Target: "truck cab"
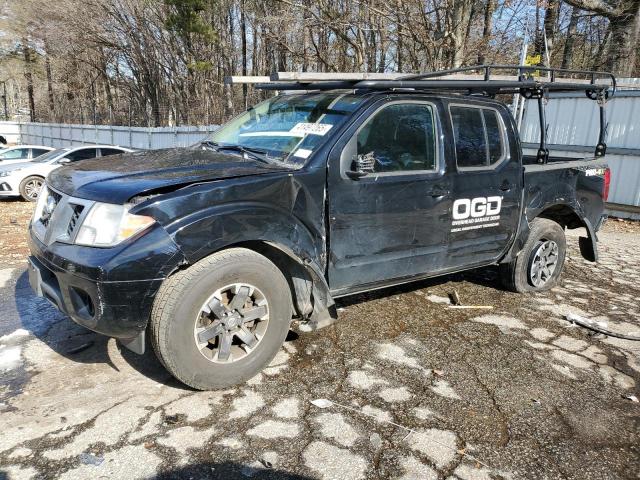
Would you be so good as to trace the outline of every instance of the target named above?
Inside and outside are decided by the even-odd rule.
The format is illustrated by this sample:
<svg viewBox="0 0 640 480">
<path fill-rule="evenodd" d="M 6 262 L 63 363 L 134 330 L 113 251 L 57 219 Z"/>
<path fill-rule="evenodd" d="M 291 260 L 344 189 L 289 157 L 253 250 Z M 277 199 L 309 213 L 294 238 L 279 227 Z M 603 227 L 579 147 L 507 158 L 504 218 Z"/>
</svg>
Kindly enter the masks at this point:
<svg viewBox="0 0 640 480">
<path fill-rule="evenodd" d="M 140 354 L 150 343 L 164 366 L 180 381 L 199 389 L 220 388 L 248 380 L 270 362 L 280 348 L 294 318 L 302 331 L 321 328 L 337 320 L 334 298 L 468 269 L 499 264 L 506 288 L 523 293 L 554 288 L 562 271 L 566 250 L 565 228 L 586 228 L 580 247 L 587 260 L 597 260 L 596 232 L 604 220 L 603 209 L 607 187 L 607 168 L 601 154 L 589 159 L 554 159 L 542 143 L 532 162 L 523 154 L 515 124 L 508 107 L 493 97 L 504 90 L 565 89 L 608 90 L 605 84 L 564 83 L 562 87 L 519 78 L 507 84 L 485 79 L 463 84 L 425 78 L 389 81 L 297 82 L 286 85 L 293 92 L 275 96 L 247 110 L 192 148 L 128 153 L 112 157 L 108 164 L 91 159 L 57 169 L 49 175 L 30 224 L 30 279 L 33 289 L 81 325 L 114 338 Z M 278 83 L 265 88 L 284 89 Z"/>
</svg>

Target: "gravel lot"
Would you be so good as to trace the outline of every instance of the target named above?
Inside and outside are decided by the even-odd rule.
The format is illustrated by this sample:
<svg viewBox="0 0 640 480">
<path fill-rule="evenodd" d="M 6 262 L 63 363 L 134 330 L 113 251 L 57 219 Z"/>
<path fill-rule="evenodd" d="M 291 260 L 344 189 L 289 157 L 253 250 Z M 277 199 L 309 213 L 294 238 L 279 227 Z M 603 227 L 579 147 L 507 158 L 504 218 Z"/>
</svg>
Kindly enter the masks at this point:
<svg viewBox="0 0 640 480">
<path fill-rule="evenodd" d="M 25 268 L 25 230 L 32 204 L 0 200 L 0 478 L 137 478 L 418 479 L 563 478 L 588 479 L 640 478 L 640 404 L 624 397 L 640 394 L 640 343 L 595 335 L 562 319 L 569 312 L 608 322 L 609 328 L 627 332 L 640 330 L 640 224 L 610 221 L 600 236 L 601 262 L 596 266 L 582 260 L 577 250 L 577 235 L 572 231 L 567 265 L 560 287 L 547 294 L 524 296 L 500 290 L 495 271 L 487 269 L 341 300 L 339 323 L 311 334 L 292 334 L 271 366 L 243 386 L 219 392 L 195 392 L 174 381 L 149 353 L 141 357 L 119 348 L 116 342 L 79 327 L 31 292 Z M 450 310 L 447 297 L 455 288 L 466 305 L 493 305 L 493 310 Z M 334 404 L 321 409 L 310 402 L 322 397 Z"/>
</svg>

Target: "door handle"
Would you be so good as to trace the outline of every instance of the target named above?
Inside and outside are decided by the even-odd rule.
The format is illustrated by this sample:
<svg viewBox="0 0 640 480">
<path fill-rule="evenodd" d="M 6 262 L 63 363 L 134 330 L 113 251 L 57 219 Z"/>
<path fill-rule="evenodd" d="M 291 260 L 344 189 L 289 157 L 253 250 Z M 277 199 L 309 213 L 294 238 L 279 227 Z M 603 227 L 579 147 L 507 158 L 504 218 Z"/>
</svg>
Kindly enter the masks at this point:
<svg viewBox="0 0 640 480">
<path fill-rule="evenodd" d="M 428 196 L 429 195 L 433 197 L 442 197 L 448 195 L 449 195 L 450 191 L 445 189 L 440 189 L 436 188 L 428 192 Z"/>
<path fill-rule="evenodd" d="M 500 186 L 499 189 L 502 191 L 506 192 L 510 191 L 513 187 L 515 185 L 510 184 L 507 180 L 504 180 Z"/>
</svg>

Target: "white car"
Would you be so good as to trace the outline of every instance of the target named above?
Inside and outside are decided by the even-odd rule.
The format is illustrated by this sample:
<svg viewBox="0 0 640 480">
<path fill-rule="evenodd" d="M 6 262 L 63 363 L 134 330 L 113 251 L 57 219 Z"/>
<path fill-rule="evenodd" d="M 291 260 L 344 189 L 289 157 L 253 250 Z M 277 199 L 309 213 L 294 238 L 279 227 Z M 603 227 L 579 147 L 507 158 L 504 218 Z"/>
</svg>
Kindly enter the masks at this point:
<svg viewBox="0 0 640 480">
<path fill-rule="evenodd" d="M 26 162 L 34 159 L 50 151 L 55 149 L 52 147 L 36 145 L 17 145 L 15 146 L 7 147 L 0 149 L 0 166 L 16 163 Z"/>
<path fill-rule="evenodd" d="M 53 150 L 29 162 L 16 163 L 5 166 L 0 165 L 0 196 L 20 196 L 28 201 L 35 201 L 44 182 L 45 177 L 52 171 L 68 163 L 97 157 L 101 157 L 133 151 L 127 148 L 109 145 L 87 145 L 78 147 L 69 147 Z"/>
</svg>

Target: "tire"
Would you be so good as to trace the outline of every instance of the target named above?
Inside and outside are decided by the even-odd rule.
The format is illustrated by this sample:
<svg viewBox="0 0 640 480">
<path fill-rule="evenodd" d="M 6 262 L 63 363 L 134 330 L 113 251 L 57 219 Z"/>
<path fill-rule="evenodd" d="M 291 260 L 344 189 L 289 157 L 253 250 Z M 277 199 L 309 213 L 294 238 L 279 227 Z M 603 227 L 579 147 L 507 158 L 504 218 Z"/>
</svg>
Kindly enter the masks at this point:
<svg viewBox="0 0 640 480">
<path fill-rule="evenodd" d="M 519 255 L 509 263 L 501 264 L 500 269 L 503 285 L 509 290 L 521 293 L 546 291 L 551 289 L 557 284 L 563 268 L 566 255 L 566 240 L 563 228 L 557 223 L 551 220 L 543 218 L 535 218 L 531 224 L 531 228 L 528 239 Z M 552 252 L 557 246 L 557 253 L 555 257 L 555 263 L 550 263 L 546 268 L 537 268 L 545 262 L 544 252 Z M 553 262 L 553 255 L 549 254 L 546 258 L 551 262 Z"/>
<path fill-rule="evenodd" d="M 159 290 L 153 305 L 149 326 L 152 345 L 160 361 L 173 376 L 188 386 L 201 390 L 219 389 L 242 383 L 254 376 L 270 363 L 283 344 L 289 329 L 292 317 L 291 295 L 288 284 L 282 272 L 268 259 L 254 251 L 242 248 L 232 248 L 214 254 L 201 260 L 187 269 L 176 273 L 165 281 Z M 229 332 L 244 328 L 251 330 L 258 343 L 249 349 L 237 335 L 233 337 L 234 344 L 226 348 L 227 353 L 233 348 L 233 353 L 221 360 L 225 348 L 223 339 Z M 244 321 L 241 312 L 264 311 L 265 305 L 268 312 L 262 319 L 237 326 L 232 325 L 232 321 Z M 223 331 L 219 335 L 200 343 L 200 334 L 213 331 L 214 327 Z M 242 304 L 243 308 L 233 309 L 235 300 L 238 295 L 248 299 Z M 226 318 L 233 313 L 236 320 Z"/>
<path fill-rule="evenodd" d="M 44 178 L 34 175 L 26 178 L 20 183 L 19 188 L 19 192 L 22 198 L 27 201 L 36 202 L 39 191 L 44 183 Z"/>
</svg>

